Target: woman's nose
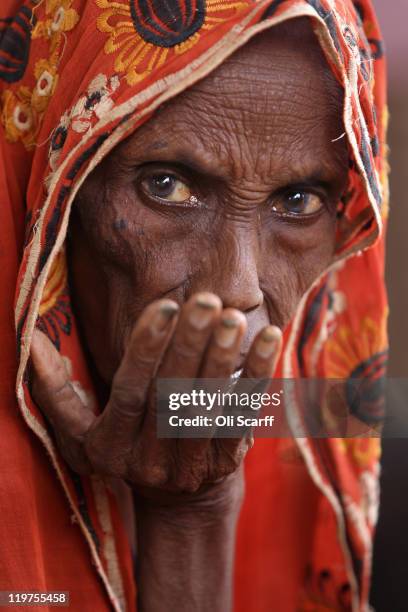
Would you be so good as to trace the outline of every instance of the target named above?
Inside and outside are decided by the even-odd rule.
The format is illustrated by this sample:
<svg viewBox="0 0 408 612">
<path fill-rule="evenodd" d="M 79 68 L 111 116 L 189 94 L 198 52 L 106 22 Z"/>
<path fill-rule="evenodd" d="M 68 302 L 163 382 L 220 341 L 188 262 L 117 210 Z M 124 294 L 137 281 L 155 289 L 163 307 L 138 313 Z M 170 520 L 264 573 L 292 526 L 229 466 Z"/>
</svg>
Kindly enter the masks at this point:
<svg viewBox="0 0 408 612">
<path fill-rule="evenodd" d="M 259 286 L 259 279 L 257 269 L 249 262 L 247 262 L 240 267 L 228 268 L 219 276 L 217 284 L 213 290 L 219 296 L 223 303 L 224 307 L 230 307 L 238 309 L 247 314 L 259 308 L 263 304 L 264 296 Z"/>
<path fill-rule="evenodd" d="M 190 286 L 190 292 L 208 290 L 218 295 L 222 301 L 224 307 L 230 307 L 238 309 L 245 313 L 250 313 L 263 305 L 264 296 L 260 286 L 258 264 L 259 256 L 257 239 L 251 239 L 248 227 L 238 234 L 225 233 L 219 238 L 217 246 L 214 243 L 214 252 L 202 257 L 199 272 Z"/>
</svg>

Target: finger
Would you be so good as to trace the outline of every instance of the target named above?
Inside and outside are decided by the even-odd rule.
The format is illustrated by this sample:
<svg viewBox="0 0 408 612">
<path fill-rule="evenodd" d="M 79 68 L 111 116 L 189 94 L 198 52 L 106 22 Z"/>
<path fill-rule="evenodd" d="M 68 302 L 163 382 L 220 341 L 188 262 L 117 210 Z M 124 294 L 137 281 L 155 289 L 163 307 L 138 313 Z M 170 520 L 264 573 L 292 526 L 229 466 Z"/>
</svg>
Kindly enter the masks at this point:
<svg viewBox="0 0 408 612">
<path fill-rule="evenodd" d="M 149 387 L 159 365 L 174 330 L 179 310 L 178 305 L 171 300 L 165 299 L 153 303 L 146 308 L 133 330 L 122 361 L 114 377 L 109 401 L 103 416 L 104 425 L 111 420 L 113 426 L 118 426 L 121 422 L 126 427 L 130 421 L 133 425 L 139 424 L 142 417 Z"/>
<path fill-rule="evenodd" d="M 212 338 L 206 353 L 204 361 L 200 373 L 200 378 L 229 378 L 235 369 L 239 356 L 241 344 L 247 328 L 247 323 L 245 315 L 237 309 L 227 308 L 223 312 L 219 323 L 214 330 Z"/>
<path fill-rule="evenodd" d="M 253 379 L 265 382 L 256 385 L 252 392 L 261 393 L 267 389 L 269 384 L 268 382 L 273 376 L 282 348 L 282 331 L 276 326 L 269 325 L 261 330 L 256 336 L 251 346 L 244 364 L 242 375 L 235 385 L 233 390 L 238 396 L 243 392 L 247 393 L 249 392 L 247 379 Z M 233 438 L 235 439 L 224 439 L 223 444 L 225 449 L 232 454 L 236 453 L 239 454 L 243 452 L 242 440 Z M 246 451 L 253 445 L 252 429 L 244 431 L 247 446 Z"/>
<path fill-rule="evenodd" d="M 187 391 L 190 387 L 189 378 L 193 381 L 196 377 L 215 324 L 219 319 L 222 309 L 221 300 L 214 294 L 207 292 L 202 292 L 193 296 L 183 307 L 174 333 L 172 337 L 162 363 L 157 374 L 157 379 L 186 379 L 186 383 L 182 391 Z M 143 432 L 141 442 L 146 463 L 157 464 L 170 453 L 169 448 L 174 448 L 174 441 L 157 439 L 156 430 L 156 421 L 157 407 L 153 398 L 149 403 L 149 408 L 143 423 Z M 178 461 L 183 461 L 179 456 Z"/>
<path fill-rule="evenodd" d="M 277 326 L 269 325 L 261 330 L 256 336 L 249 350 L 243 369 L 242 378 L 266 379 L 273 376 L 282 348 L 282 332 Z"/>
<path fill-rule="evenodd" d="M 145 417 L 148 392 L 158 366 L 174 330 L 179 309 L 176 303 L 167 299 L 151 303 L 143 312 L 132 332 L 122 361 L 113 379 L 109 401 L 105 409 L 87 437 L 85 443 L 87 454 L 96 471 L 124 478 L 128 476 L 129 464 L 138 433 Z"/>
<path fill-rule="evenodd" d="M 34 370 L 33 377 L 32 393 L 35 401 L 54 427 L 65 435 L 77 439 L 81 438 L 89 428 L 95 419 L 91 410 L 84 405 L 75 391 L 68 374 L 63 359 L 47 336 L 38 330 L 34 330 L 31 347 L 31 357 Z"/>
<path fill-rule="evenodd" d="M 208 343 L 215 325 L 219 320 L 222 308 L 221 300 L 214 294 L 207 292 L 202 292 L 192 297 L 184 306 L 181 312 L 177 326 L 170 345 L 158 373 L 158 378 L 196 378 Z"/>
<path fill-rule="evenodd" d="M 222 313 L 220 321 L 216 326 L 206 352 L 203 364 L 200 370 L 200 378 L 198 382 L 202 379 L 224 379 L 229 381 L 239 359 L 241 346 L 247 327 L 247 323 L 245 315 L 237 309 L 227 308 Z M 208 437 L 193 440 L 189 439 L 180 440 L 180 447 L 183 451 L 182 456 L 184 461 L 192 466 L 194 465 L 197 472 L 202 468 L 203 458 L 211 442 L 211 436 L 216 428 L 215 424 L 213 430 L 208 430 Z M 214 424 L 217 417 L 223 410 L 222 406 L 215 405 L 212 410 L 211 415 Z M 218 384 L 217 390 L 223 391 Z"/>
</svg>

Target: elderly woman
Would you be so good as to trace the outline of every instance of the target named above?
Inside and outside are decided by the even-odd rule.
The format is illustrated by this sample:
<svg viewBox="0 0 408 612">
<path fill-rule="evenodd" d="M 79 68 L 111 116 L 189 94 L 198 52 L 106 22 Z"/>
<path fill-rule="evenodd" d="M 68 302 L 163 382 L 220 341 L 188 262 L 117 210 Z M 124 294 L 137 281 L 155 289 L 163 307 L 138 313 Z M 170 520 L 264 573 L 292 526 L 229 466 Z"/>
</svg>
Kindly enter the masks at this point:
<svg viewBox="0 0 408 612">
<path fill-rule="evenodd" d="M 159 440 L 156 433 L 155 381 L 164 378 L 286 377 L 373 378 L 382 374 L 386 357 L 386 303 L 383 285 L 382 228 L 386 213 L 385 112 L 381 45 L 370 1 L 332 0 L 170 0 L 26 0 L 7 0 L 1 10 L 0 75 L 2 82 L 2 332 L 2 465 L 0 590 L 69 591 L 72 610 L 235 611 L 364 610 L 367 606 L 372 538 L 377 509 L 378 442 L 374 440 L 314 440 L 307 437 L 256 441 L 253 450 L 249 439 Z M 294 428 L 301 417 L 293 404 L 286 418 Z M 379 416 L 359 411 L 357 416 L 369 424 Z"/>
</svg>

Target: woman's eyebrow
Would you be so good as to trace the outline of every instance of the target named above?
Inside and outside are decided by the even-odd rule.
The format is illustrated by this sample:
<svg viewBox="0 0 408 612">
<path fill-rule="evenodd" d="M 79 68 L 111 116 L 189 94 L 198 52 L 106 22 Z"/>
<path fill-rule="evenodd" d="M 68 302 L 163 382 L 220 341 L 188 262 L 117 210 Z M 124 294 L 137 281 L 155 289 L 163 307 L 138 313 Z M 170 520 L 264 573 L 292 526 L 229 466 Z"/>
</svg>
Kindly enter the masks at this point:
<svg viewBox="0 0 408 612">
<path fill-rule="evenodd" d="M 205 150 L 199 147 L 189 147 L 188 149 L 164 140 L 158 140 L 143 150 L 143 162 L 171 163 L 195 174 L 223 181 L 227 180 L 229 174 L 226 162 L 222 162 L 218 156 L 212 154 L 211 147 Z M 317 160 L 315 155 L 309 156 L 305 155 L 299 164 L 289 164 L 283 158 L 280 162 L 281 167 L 273 174 L 279 177 L 278 181 L 282 188 L 293 185 L 314 187 L 318 186 L 329 191 L 341 187 L 343 169 L 337 164 L 322 163 L 321 160 Z"/>
<path fill-rule="evenodd" d="M 149 161 L 166 162 L 182 166 L 186 169 L 198 174 L 210 176 L 219 179 L 225 179 L 225 174 L 222 170 L 222 166 L 219 159 L 215 159 L 211 154 L 210 149 L 204 151 L 198 147 L 194 149 L 192 147 L 187 149 L 178 145 L 174 146 L 173 144 L 166 141 L 156 141 L 143 150 L 143 157 L 145 161 Z"/>
<path fill-rule="evenodd" d="M 318 186 L 328 191 L 332 191 L 342 187 L 341 182 L 342 184 L 343 173 L 337 173 L 333 172 L 329 173 L 323 171 L 320 167 L 318 170 L 302 176 L 297 182 L 296 179 L 293 183 L 294 185 L 298 184 L 299 187 L 314 187 Z"/>
</svg>

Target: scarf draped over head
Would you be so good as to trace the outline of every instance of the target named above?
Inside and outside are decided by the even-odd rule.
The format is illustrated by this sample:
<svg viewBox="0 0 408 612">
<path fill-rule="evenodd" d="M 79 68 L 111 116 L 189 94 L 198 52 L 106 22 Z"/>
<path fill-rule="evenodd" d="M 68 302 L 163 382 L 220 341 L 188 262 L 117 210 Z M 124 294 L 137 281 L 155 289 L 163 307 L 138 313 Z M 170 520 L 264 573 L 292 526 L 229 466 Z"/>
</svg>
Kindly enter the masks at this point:
<svg viewBox="0 0 408 612">
<path fill-rule="evenodd" d="M 277 370 L 281 377 L 376 378 L 384 376 L 387 354 L 386 322 L 387 307 L 383 276 L 383 241 L 387 204 L 385 69 L 382 43 L 370 0 L 66 0 L 2 0 L 0 11 L 0 64 L 1 184 L 0 225 L 1 324 L 0 333 L 1 463 L 0 590 L 70 591 L 74 610 L 136 610 L 131 551 L 111 487 L 96 477 L 82 478 L 72 472 L 60 456 L 48 425 L 30 397 L 27 368 L 32 334 L 36 325 L 47 334 L 64 357 L 74 383 L 85 402 L 95 401 L 71 306 L 66 271 L 64 245 L 72 202 L 86 177 L 113 147 L 145 122 L 161 104 L 211 72 L 255 34 L 285 20 L 308 16 L 330 67 L 344 89 L 344 129 L 350 152 L 348 191 L 338 205 L 336 260 L 307 293 L 284 334 L 284 351 Z M 246 460 L 247 491 L 237 534 L 234 611 L 278 609 L 282 612 L 367 609 L 373 531 L 377 519 L 379 442 L 373 439 L 315 440 L 305 437 L 288 440 L 258 440 Z M 370 423 L 374 415 L 358 415 Z M 288 421 L 296 422 L 296 409 Z"/>
</svg>

